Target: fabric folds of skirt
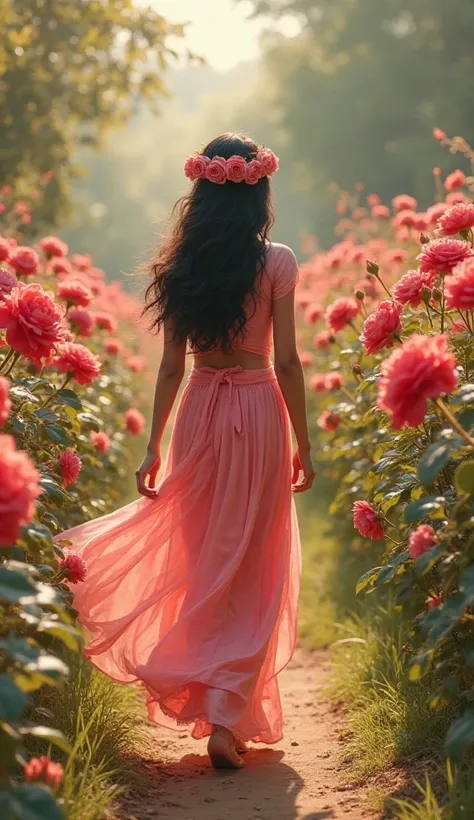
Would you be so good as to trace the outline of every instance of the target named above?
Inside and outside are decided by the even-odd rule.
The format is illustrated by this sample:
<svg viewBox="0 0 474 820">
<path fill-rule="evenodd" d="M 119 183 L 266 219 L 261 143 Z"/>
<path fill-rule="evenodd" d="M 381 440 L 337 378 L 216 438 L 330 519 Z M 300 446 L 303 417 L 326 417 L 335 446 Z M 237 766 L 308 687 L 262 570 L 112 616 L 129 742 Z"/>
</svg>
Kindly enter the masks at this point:
<svg viewBox="0 0 474 820">
<path fill-rule="evenodd" d="M 226 726 L 244 739 L 272 743 L 282 737 L 282 713 L 276 676 L 291 658 L 295 641 L 300 569 L 300 550 L 297 524 L 291 493 L 291 447 L 287 412 L 272 368 L 258 370 L 194 368 L 183 393 L 173 431 L 164 477 L 155 500 L 142 498 L 112 513 L 60 534 L 85 561 L 88 569 L 86 581 L 73 587 L 80 620 L 92 636 L 85 653 L 95 666 L 120 683 L 142 682 L 146 689 L 149 719 L 172 728 L 191 723 L 194 738 L 209 735 L 212 723 Z"/>
</svg>

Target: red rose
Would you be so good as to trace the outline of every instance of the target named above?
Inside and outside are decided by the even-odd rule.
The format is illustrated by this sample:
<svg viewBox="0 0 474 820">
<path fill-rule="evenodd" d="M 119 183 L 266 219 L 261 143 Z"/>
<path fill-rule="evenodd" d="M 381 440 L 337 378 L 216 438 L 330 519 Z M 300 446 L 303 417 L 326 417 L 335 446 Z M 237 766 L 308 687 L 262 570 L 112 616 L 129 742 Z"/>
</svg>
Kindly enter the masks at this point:
<svg viewBox="0 0 474 820">
<path fill-rule="evenodd" d="M 357 300 L 345 297 L 341 297 L 334 302 L 327 308 L 325 316 L 327 322 L 330 328 L 335 332 L 341 330 L 355 318 L 359 311 L 359 306 Z"/>
<path fill-rule="evenodd" d="M 146 359 L 142 356 L 136 355 L 132 355 L 127 358 L 126 365 L 131 372 L 140 373 L 145 369 Z"/>
<path fill-rule="evenodd" d="M 453 309 L 464 310 L 470 310 L 474 309 L 474 256 L 466 259 L 459 265 L 454 270 L 452 275 L 446 279 L 445 286 L 446 304 L 449 310 Z"/>
<path fill-rule="evenodd" d="M 29 247 L 23 246 L 18 246 L 12 250 L 9 263 L 18 273 L 28 276 L 33 275 L 37 273 L 40 265 L 40 260 L 39 256 L 35 250 Z"/>
<path fill-rule="evenodd" d="M 423 246 L 422 252 L 417 258 L 420 262 L 420 272 L 429 272 L 433 269 L 445 274 L 450 274 L 455 266 L 466 258 L 474 256 L 471 246 L 467 241 L 448 238 L 442 238 L 433 241 Z"/>
<path fill-rule="evenodd" d="M 11 402 L 9 396 L 9 382 L 5 377 L 0 376 L 0 427 L 4 425 L 8 418 L 11 408 Z"/>
<path fill-rule="evenodd" d="M 324 411 L 319 417 L 317 421 L 318 426 L 328 431 L 335 431 L 339 425 L 341 419 L 335 413 L 328 411 Z"/>
<path fill-rule="evenodd" d="M 9 241 L 1 237 L 0 238 L 0 262 L 8 261 L 11 253 L 11 247 Z"/>
<path fill-rule="evenodd" d="M 310 324 L 314 324 L 323 314 L 323 307 L 316 303 L 312 303 L 308 305 L 305 311 L 305 317 L 306 321 Z"/>
<path fill-rule="evenodd" d="M 64 559 L 59 559 L 58 562 L 59 567 L 65 578 L 69 582 L 74 584 L 84 581 L 87 573 L 87 571 L 85 563 L 81 557 L 72 553 L 68 550 L 64 550 Z"/>
<path fill-rule="evenodd" d="M 396 282 L 392 288 L 392 295 L 396 301 L 403 305 L 410 304 L 416 308 L 421 302 L 421 296 L 422 290 L 428 283 L 429 278 L 428 274 L 423 274 L 417 270 L 411 270 L 406 273 Z"/>
<path fill-rule="evenodd" d="M 418 204 L 416 199 L 409 195 L 405 194 L 401 194 L 392 199 L 392 206 L 397 212 L 405 210 L 415 210 Z"/>
<path fill-rule="evenodd" d="M 104 347 L 107 353 L 114 355 L 124 352 L 124 346 L 122 342 L 118 339 L 114 338 L 106 339 Z"/>
<path fill-rule="evenodd" d="M 317 334 L 314 338 L 314 343 L 318 348 L 323 349 L 327 348 L 334 340 L 332 333 L 328 330 L 323 330 Z"/>
<path fill-rule="evenodd" d="M 71 483 L 75 483 L 82 467 L 82 463 L 79 457 L 75 451 L 69 450 L 67 449 L 62 452 L 59 458 L 59 468 L 65 484 L 66 486 Z"/>
<path fill-rule="evenodd" d="M 326 374 L 319 373 L 321 374 L 316 374 L 311 378 L 310 385 L 310 389 L 315 392 L 322 392 L 327 389 Z"/>
<path fill-rule="evenodd" d="M 377 512 L 369 502 L 365 501 L 356 501 L 353 506 L 353 519 L 354 527 L 365 537 L 369 537 L 375 540 L 380 540 L 385 534 L 383 525 L 378 518 Z"/>
<path fill-rule="evenodd" d="M 48 756 L 43 756 L 39 758 L 37 757 L 32 758 L 26 765 L 24 769 L 24 774 L 26 782 L 33 782 L 42 779 L 48 785 L 56 789 L 61 782 L 64 772 L 62 765 L 54 762 Z"/>
<path fill-rule="evenodd" d="M 140 435 L 144 428 L 146 423 L 145 418 L 141 412 L 137 409 L 132 407 L 128 409 L 125 413 L 125 421 L 127 429 L 132 435 Z"/>
<path fill-rule="evenodd" d="M 5 269 L 0 268 L 0 301 L 5 294 L 9 294 L 18 285 L 18 281 L 15 275 L 11 272 Z"/>
<path fill-rule="evenodd" d="M 335 390 L 340 388 L 342 384 L 343 380 L 342 374 L 338 372 L 331 372 L 325 375 L 325 385 L 326 389 L 331 390 Z"/>
<path fill-rule="evenodd" d="M 44 291 L 40 285 L 36 284 L 26 285 L 20 282 L 15 288 L 0 301 L 0 327 L 7 330 L 6 341 L 12 348 L 34 362 L 39 364 L 42 358 L 47 358 L 64 338 L 64 329 L 62 325 L 63 313 L 51 294 Z"/>
<path fill-rule="evenodd" d="M 50 257 L 63 257 L 67 256 L 69 249 L 67 244 L 54 236 L 46 236 L 40 240 L 40 248 Z"/>
<path fill-rule="evenodd" d="M 100 374 L 101 364 L 97 357 L 85 346 L 77 343 L 67 342 L 58 346 L 58 352 L 59 356 L 54 362 L 55 367 L 60 371 L 70 374 L 78 383 L 82 385 L 90 383 Z"/>
<path fill-rule="evenodd" d="M 67 315 L 68 320 L 75 330 L 83 337 L 88 337 L 90 336 L 95 325 L 95 321 L 93 315 L 86 309 L 79 307 L 71 307 Z"/>
<path fill-rule="evenodd" d="M 117 319 L 110 313 L 103 311 L 96 311 L 94 314 L 95 323 L 98 328 L 103 329 L 111 333 L 115 333 L 117 329 L 118 325 Z"/>
<path fill-rule="evenodd" d="M 48 264 L 48 271 L 62 276 L 71 274 L 73 269 L 71 264 L 68 260 L 63 257 L 53 257 Z"/>
<path fill-rule="evenodd" d="M 92 292 L 83 282 L 78 279 L 72 278 L 67 278 L 60 282 L 58 286 L 57 293 L 58 297 L 63 299 L 69 304 L 86 307 L 92 302 L 94 297 Z"/>
<path fill-rule="evenodd" d="M 415 561 L 417 559 L 426 552 L 430 550 L 437 541 L 435 533 L 431 526 L 425 525 L 420 525 L 410 534 L 409 541 L 409 552 L 411 559 Z"/>
<path fill-rule="evenodd" d="M 464 202 L 455 205 L 445 210 L 438 220 L 438 233 L 448 236 L 454 235 L 474 227 L 474 204 Z"/>
<path fill-rule="evenodd" d="M 97 432 L 95 431 L 91 431 L 90 438 L 93 445 L 98 451 L 104 453 L 109 449 L 110 444 L 110 440 L 109 436 L 105 433 L 101 431 Z"/>
<path fill-rule="evenodd" d="M 14 438 L 9 435 L 0 435 L 0 546 L 13 546 L 17 540 L 21 526 L 31 520 L 35 511 L 35 499 L 42 493 L 39 484 L 40 474 L 28 456 L 24 451 L 17 451 Z"/>
<path fill-rule="evenodd" d="M 360 339 L 369 355 L 373 354 L 385 347 L 390 349 L 394 343 L 394 334 L 400 334 L 402 329 L 400 319 L 402 311 L 402 306 L 395 301 L 385 300 L 379 304 L 376 310 L 365 320 L 362 333 Z"/>
<path fill-rule="evenodd" d="M 458 169 L 449 175 L 446 179 L 444 184 L 447 191 L 453 191 L 464 186 L 466 182 L 466 176 L 462 170 Z"/>
</svg>

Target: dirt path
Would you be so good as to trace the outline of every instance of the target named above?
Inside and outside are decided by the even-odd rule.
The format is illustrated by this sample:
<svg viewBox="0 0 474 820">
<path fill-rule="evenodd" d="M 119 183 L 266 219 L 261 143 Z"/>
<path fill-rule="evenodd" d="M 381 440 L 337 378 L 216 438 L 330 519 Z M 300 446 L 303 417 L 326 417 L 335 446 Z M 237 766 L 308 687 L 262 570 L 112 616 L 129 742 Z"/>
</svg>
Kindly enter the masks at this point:
<svg viewBox="0 0 474 820">
<path fill-rule="evenodd" d="M 183 733 L 179 734 L 152 727 L 147 729 L 148 743 L 142 751 L 139 769 L 146 779 L 146 786 L 135 789 L 123 799 L 115 820 L 233 820 L 359 820 L 371 816 L 364 808 L 364 794 L 356 787 L 347 785 L 337 759 L 340 731 L 339 720 L 320 696 L 329 674 L 324 653 L 306 654 L 300 650 L 280 679 L 286 719 L 286 738 L 273 748 L 255 747 L 245 756 L 246 768 L 237 772 L 214 772 L 209 765 L 205 741 L 195 742 Z"/>
</svg>

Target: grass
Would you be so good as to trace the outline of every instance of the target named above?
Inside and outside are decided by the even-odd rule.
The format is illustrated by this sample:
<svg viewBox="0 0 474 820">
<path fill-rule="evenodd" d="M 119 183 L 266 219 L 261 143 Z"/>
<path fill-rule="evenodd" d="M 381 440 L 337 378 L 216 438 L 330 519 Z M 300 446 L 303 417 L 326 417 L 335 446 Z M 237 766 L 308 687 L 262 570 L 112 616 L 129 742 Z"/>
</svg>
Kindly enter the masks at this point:
<svg viewBox="0 0 474 820">
<path fill-rule="evenodd" d="M 70 679 L 58 689 L 41 689 L 41 698 L 35 705 L 45 723 L 51 716 L 55 727 L 61 730 L 71 742 L 73 751 L 69 758 L 61 761 L 66 768 L 60 792 L 68 820 L 101 820 L 118 792 L 137 776 L 130 771 L 128 758 L 142 736 L 141 724 L 144 710 L 140 695 L 135 687 L 118 685 L 92 667 L 81 654 L 71 653 L 66 659 L 70 669 Z M 45 753 L 45 749 L 38 746 L 31 749 L 33 755 Z"/>
<path fill-rule="evenodd" d="M 474 780 L 472 767 L 469 763 L 455 770 L 448 761 L 444 770 L 440 769 L 436 776 L 436 784 L 443 783 L 443 796 L 441 800 L 436 795 L 429 777 L 426 778 L 424 785 L 416 784 L 420 794 L 419 800 L 397 800 L 391 801 L 391 809 L 394 820 L 472 820 L 474 813 Z"/>
</svg>

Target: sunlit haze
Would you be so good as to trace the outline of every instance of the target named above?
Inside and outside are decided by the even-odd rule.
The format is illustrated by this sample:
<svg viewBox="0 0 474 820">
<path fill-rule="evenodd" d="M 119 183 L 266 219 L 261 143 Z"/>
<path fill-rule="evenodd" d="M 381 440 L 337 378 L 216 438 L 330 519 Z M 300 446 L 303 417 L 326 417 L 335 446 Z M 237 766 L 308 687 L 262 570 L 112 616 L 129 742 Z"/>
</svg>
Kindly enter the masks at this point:
<svg viewBox="0 0 474 820">
<path fill-rule="evenodd" d="M 260 51 L 259 41 L 263 31 L 270 25 L 268 21 L 248 19 L 253 4 L 245 2 L 238 3 L 233 0 L 153 0 L 151 5 L 171 22 L 190 22 L 187 31 L 186 46 L 206 59 L 209 64 L 220 70 L 226 70 L 241 62 L 257 58 Z M 298 24 L 293 17 L 288 17 L 278 23 L 278 31 L 291 36 L 298 32 Z M 272 27 L 276 29 L 276 24 L 272 23 Z"/>
</svg>

